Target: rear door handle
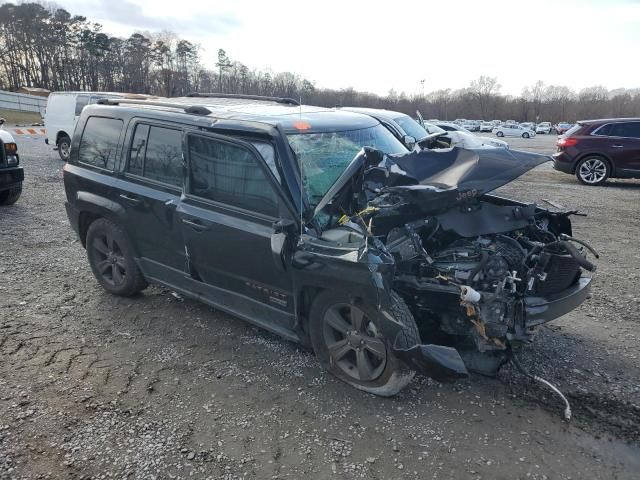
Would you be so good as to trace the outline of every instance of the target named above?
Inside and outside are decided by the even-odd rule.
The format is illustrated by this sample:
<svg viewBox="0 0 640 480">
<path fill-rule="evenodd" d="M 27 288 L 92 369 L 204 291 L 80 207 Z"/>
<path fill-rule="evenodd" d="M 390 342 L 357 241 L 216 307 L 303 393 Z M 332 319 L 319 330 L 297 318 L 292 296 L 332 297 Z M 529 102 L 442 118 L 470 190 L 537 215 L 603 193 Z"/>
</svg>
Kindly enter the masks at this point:
<svg viewBox="0 0 640 480">
<path fill-rule="evenodd" d="M 201 220 L 196 219 L 190 220 L 186 219 L 182 219 L 182 222 L 187 225 L 188 225 L 195 230 L 199 232 L 208 230 L 210 226 L 203 224 Z"/>
<path fill-rule="evenodd" d="M 613 144 L 612 147 L 615 148 L 624 148 L 624 145 L 617 144 Z"/>
<path fill-rule="evenodd" d="M 138 198 L 130 196 L 126 194 L 119 194 L 120 198 L 132 204 L 139 204 L 141 200 Z"/>
</svg>

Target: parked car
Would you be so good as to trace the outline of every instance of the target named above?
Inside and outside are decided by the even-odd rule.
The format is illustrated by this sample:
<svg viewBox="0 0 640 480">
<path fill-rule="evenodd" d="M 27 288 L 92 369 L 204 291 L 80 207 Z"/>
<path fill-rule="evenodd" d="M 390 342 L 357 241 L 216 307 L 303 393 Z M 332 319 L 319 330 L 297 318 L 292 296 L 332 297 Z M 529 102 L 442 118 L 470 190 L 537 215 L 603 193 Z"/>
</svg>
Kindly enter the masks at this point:
<svg viewBox="0 0 640 480">
<path fill-rule="evenodd" d="M 447 132 L 449 137 L 452 138 L 452 144 L 464 148 L 502 148 L 509 149 L 508 143 L 504 141 L 489 137 L 481 136 L 477 136 L 465 129 L 465 128 L 455 124 L 446 122 L 440 122 L 434 125 Z"/>
<path fill-rule="evenodd" d="M 502 124 L 503 122 L 500 120 L 492 120 L 490 123 L 494 126 L 498 126 Z"/>
<path fill-rule="evenodd" d="M 461 127 L 470 132 L 479 131 L 479 127 L 475 122 L 469 121 L 466 122 L 460 125 Z"/>
<path fill-rule="evenodd" d="M 535 131 L 535 123 L 531 122 L 525 122 L 518 124 L 522 127 L 529 130 Z"/>
<path fill-rule="evenodd" d="M 45 143 L 49 145 L 54 145 L 57 150 L 61 160 L 67 161 L 69 157 L 69 151 L 71 144 L 71 140 L 77 121 L 82 110 L 85 106 L 95 103 L 101 98 L 128 98 L 135 99 L 156 98 L 146 95 L 142 95 L 122 93 L 104 92 L 52 92 L 48 97 L 44 118 L 44 122 L 46 133 Z"/>
<path fill-rule="evenodd" d="M 555 126 L 555 129 L 558 135 L 562 135 L 564 134 L 571 129 L 574 125 L 569 123 L 561 122 Z"/>
<path fill-rule="evenodd" d="M 372 116 L 388 129 L 411 151 L 417 144 L 422 148 L 445 148 L 451 146 L 457 146 L 463 148 L 509 148 L 506 142 L 486 137 L 478 137 L 453 124 L 448 131 L 423 120 L 421 114 L 417 111 L 418 121 L 403 113 L 388 110 L 356 107 L 342 107 L 339 109 Z M 460 133 L 453 129 L 459 129 Z"/>
<path fill-rule="evenodd" d="M 440 380 L 454 380 L 468 375 L 468 368 L 494 374 L 522 343 L 530 343 L 536 327 L 567 313 L 588 298 L 591 280 L 585 272 L 596 268 L 571 243 L 570 212 L 552 212 L 531 204 L 494 196 L 490 192 L 548 160 L 544 155 L 500 149 L 451 149 L 410 151 L 373 117 L 341 110 L 302 106 L 290 99 L 201 94 L 197 97 L 148 102 L 112 99 L 82 110 L 64 173 L 67 215 L 87 252 L 88 261 L 99 284 L 113 294 L 128 296 L 141 292 L 150 283 L 158 283 L 312 348 L 323 366 L 335 376 L 361 390 L 380 395 L 392 395 L 408 384 L 416 371 Z"/>
<path fill-rule="evenodd" d="M 498 127 L 494 128 L 493 132 L 496 136 L 501 137 L 509 136 L 514 137 L 530 138 L 535 137 L 536 133 L 532 130 L 516 124 L 505 124 Z"/>
<path fill-rule="evenodd" d="M 432 138 L 432 134 L 437 132 L 435 129 L 427 130 L 414 119 L 404 113 L 382 109 L 365 108 L 355 107 L 339 107 L 339 110 L 368 115 L 374 118 L 390 131 L 397 139 L 403 143 L 408 150 L 413 150 L 415 146 L 425 142 L 430 143 L 429 139 Z"/>
<path fill-rule="evenodd" d="M 574 174 L 581 183 L 588 185 L 601 185 L 609 178 L 640 178 L 640 118 L 622 118 L 581 121 L 559 138 L 557 144 L 557 152 L 553 154 L 555 169 L 565 173 Z"/>
<path fill-rule="evenodd" d="M 20 162 L 17 145 L 12 135 L 7 131 L 3 129 L 4 119 L 0 119 L 0 206 L 5 206 L 13 204 L 18 200 L 22 192 L 22 186 L 24 178 L 24 172 L 22 167 L 20 167 Z"/>
<path fill-rule="evenodd" d="M 483 122 L 480 124 L 479 131 L 482 132 L 490 132 L 493 130 L 494 126 L 495 125 L 491 122 Z"/>
<path fill-rule="evenodd" d="M 550 134 L 552 129 L 553 129 L 552 124 L 549 122 L 541 122 L 536 125 L 535 129 L 535 133 L 538 134 Z"/>
<path fill-rule="evenodd" d="M 518 123 L 514 120 L 507 120 L 503 123 L 509 125 L 516 124 Z"/>
</svg>

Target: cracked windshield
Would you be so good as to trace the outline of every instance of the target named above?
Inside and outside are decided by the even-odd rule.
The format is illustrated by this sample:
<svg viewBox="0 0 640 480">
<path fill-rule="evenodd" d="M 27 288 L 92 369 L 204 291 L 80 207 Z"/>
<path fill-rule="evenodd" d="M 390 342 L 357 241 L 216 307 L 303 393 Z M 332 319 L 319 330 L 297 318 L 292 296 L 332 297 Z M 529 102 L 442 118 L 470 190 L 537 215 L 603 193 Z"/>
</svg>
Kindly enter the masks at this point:
<svg viewBox="0 0 640 480">
<path fill-rule="evenodd" d="M 289 142 L 301 165 L 304 187 L 311 205 L 317 205 L 320 200 L 362 148 L 366 146 L 378 149 L 388 154 L 406 153 L 406 148 L 386 129 L 381 124 L 373 127 L 346 131 L 298 134 L 287 135 Z"/>
</svg>

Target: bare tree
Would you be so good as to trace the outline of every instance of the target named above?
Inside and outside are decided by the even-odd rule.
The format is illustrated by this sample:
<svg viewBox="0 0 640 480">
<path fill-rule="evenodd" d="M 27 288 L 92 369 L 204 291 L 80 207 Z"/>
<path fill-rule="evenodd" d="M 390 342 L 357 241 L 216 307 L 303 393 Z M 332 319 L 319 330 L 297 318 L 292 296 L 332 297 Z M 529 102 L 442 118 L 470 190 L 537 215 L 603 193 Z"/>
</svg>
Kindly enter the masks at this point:
<svg viewBox="0 0 640 480">
<path fill-rule="evenodd" d="M 123 91 L 171 96 L 183 95 L 191 91 L 214 91 L 300 98 L 306 103 L 332 107 L 336 105 L 373 107 L 397 110 L 413 116 L 418 108 L 426 118 L 435 117 L 442 119 L 469 118 L 529 120 L 532 113 L 535 120 L 556 122 L 608 116 L 640 116 L 640 89 L 608 91 L 598 86 L 583 89 L 577 95 L 566 86 L 553 85 L 545 86 L 541 80 L 526 88 L 521 96 L 513 97 L 500 94 L 500 85 L 495 77 L 482 76 L 472 82 L 468 88 L 457 90 L 445 89 L 422 95 L 410 96 L 392 89 L 384 96 L 358 91 L 352 88 L 334 89 L 319 88 L 311 81 L 291 72 L 277 72 L 256 70 L 231 59 L 224 49 L 218 49 L 215 69 L 207 68 L 200 60 L 198 46 L 168 31 L 135 33 L 128 38 L 116 38 L 103 31 L 101 25 L 57 7 L 33 3 L 4 3 L 0 5 L 0 88 L 14 90 L 24 86 L 44 87 L 53 90 Z"/>
<path fill-rule="evenodd" d="M 501 86 L 498 82 L 496 77 L 480 76 L 479 78 L 471 82 L 469 89 L 469 93 L 475 98 L 479 107 L 481 116 L 483 118 L 487 118 L 493 101 L 499 92 Z"/>
</svg>

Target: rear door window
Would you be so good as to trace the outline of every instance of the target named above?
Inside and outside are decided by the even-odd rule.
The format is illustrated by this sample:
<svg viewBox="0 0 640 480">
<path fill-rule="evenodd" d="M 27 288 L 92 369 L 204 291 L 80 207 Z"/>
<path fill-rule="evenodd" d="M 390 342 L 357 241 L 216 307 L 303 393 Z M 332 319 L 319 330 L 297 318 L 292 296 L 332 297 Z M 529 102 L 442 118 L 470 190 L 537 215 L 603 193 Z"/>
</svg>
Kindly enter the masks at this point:
<svg viewBox="0 0 640 480">
<path fill-rule="evenodd" d="M 261 164 L 262 160 L 258 158 L 249 150 L 241 146 L 214 138 L 195 135 L 189 135 L 188 140 L 189 170 L 189 193 L 204 199 L 225 204 L 245 210 L 277 218 L 278 210 L 278 198 L 273 184 L 267 175 L 266 170 Z"/>
<path fill-rule="evenodd" d="M 183 183 L 182 140 L 182 131 L 180 130 L 139 123 L 136 125 L 131 145 L 128 165 L 126 171 L 131 174 L 139 176 L 169 185 L 181 187 Z"/>
<path fill-rule="evenodd" d="M 84 164 L 112 171 L 114 170 L 119 143 L 120 136 L 123 125 L 123 121 L 119 119 L 100 117 L 89 117 L 85 125 L 83 133 L 80 141 L 78 153 L 78 161 Z"/>
<path fill-rule="evenodd" d="M 626 122 L 622 123 L 611 124 L 611 136 L 619 137 L 636 138 L 640 138 L 640 122 Z"/>
</svg>

